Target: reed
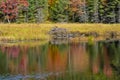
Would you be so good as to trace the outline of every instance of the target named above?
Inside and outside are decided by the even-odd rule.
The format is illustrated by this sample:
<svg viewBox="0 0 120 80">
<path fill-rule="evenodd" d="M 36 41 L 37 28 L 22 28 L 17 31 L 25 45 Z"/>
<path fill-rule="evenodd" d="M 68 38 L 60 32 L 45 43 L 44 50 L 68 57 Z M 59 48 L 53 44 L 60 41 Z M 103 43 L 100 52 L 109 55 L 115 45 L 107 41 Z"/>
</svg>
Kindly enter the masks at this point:
<svg viewBox="0 0 120 80">
<path fill-rule="evenodd" d="M 48 33 L 52 27 L 57 26 L 62 28 L 66 28 L 68 31 L 72 31 L 72 32 L 76 31 L 83 32 L 92 32 L 92 31 L 96 32 L 100 34 L 103 34 L 108 31 L 112 31 L 119 32 L 120 30 L 120 24 L 86 24 L 70 23 L 61 23 L 51 24 L 53 23 L 49 24 L 29 24 L 25 23 L 21 24 L 2 24 L 1 22 L 0 27 L 0 41 L 15 41 L 19 40 L 17 41 L 22 40 L 47 40 L 49 39 L 49 35 Z"/>
</svg>

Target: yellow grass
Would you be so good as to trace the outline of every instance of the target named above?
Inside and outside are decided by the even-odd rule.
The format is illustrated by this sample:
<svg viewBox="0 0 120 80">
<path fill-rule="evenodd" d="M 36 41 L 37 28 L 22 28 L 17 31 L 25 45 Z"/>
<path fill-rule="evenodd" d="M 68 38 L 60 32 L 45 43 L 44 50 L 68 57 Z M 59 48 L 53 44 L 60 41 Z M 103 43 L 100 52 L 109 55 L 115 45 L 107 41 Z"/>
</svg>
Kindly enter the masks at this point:
<svg viewBox="0 0 120 80">
<path fill-rule="evenodd" d="M 8 43 L 2 43 L 4 42 L 0 43 L 0 45 L 4 46 L 8 46 L 6 47 L 11 46 L 27 46 L 32 47 L 40 45 L 38 46 L 43 45 L 47 44 L 46 45 L 49 43 L 47 42 L 49 41 L 44 40 L 42 41 L 21 41 L 14 43 L 10 43 L 6 42 Z"/>
<path fill-rule="evenodd" d="M 75 32 L 73 31 L 86 32 L 92 32 L 92 31 L 100 33 L 98 34 L 103 34 L 108 31 L 113 31 L 120 32 L 120 24 L 81 24 L 73 23 L 63 24 L 58 23 L 54 24 L 0 24 L 0 41 L 11 40 L 48 40 L 49 38 L 49 37 L 48 33 L 51 28 L 55 26 L 56 26 L 60 27 L 65 28 L 69 31 Z"/>
</svg>

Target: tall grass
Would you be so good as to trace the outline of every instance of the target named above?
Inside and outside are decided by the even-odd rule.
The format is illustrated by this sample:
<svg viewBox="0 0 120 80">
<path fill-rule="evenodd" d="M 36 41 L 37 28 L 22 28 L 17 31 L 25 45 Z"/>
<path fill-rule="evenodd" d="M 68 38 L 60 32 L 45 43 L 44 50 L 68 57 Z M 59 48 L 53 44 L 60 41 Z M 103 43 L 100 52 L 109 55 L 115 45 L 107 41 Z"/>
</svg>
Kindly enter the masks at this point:
<svg viewBox="0 0 120 80">
<path fill-rule="evenodd" d="M 0 24 L 0 41 L 7 41 L 22 40 L 48 40 L 49 38 L 48 32 L 49 32 L 52 27 L 56 26 L 60 27 L 65 28 L 69 31 L 75 32 L 73 31 L 86 32 L 92 32 L 92 31 L 96 32 L 100 34 L 103 34 L 108 31 L 114 31 L 119 32 L 120 30 L 120 24 L 82 24 L 72 23 L 64 24 L 66 23 L 62 24 L 63 23 L 59 24 L 61 23 L 51 24 L 29 24 L 26 23 L 22 24 Z"/>
</svg>

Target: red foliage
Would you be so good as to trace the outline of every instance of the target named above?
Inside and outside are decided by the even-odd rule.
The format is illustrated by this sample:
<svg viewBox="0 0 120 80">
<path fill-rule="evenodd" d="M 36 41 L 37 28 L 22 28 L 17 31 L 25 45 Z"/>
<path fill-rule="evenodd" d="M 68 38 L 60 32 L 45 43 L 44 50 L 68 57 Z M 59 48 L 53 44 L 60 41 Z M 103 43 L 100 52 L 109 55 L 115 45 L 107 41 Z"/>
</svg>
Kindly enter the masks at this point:
<svg viewBox="0 0 120 80">
<path fill-rule="evenodd" d="M 28 1 L 26 0 L 19 0 L 19 2 L 18 0 L 19 4 L 23 5 L 24 7 L 28 7 L 29 5 Z"/>
<path fill-rule="evenodd" d="M 28 1 L 26 0 L 7 0 L 5 1 L 3 0 L 0 5 L 0 12 L 1 10 L 4 15 L 5 19 L 6 20 L 10 20 L 11 21 L 16 19 L 18 14 L 19 6 L 19 5 L 23 5 L 25 7 L 29 6 L 28 5 Z"/>
<path fill-rule="evenodd" d="M 18 5 L 17 7 L 18 3 L 17 0 L 5 0 L 7 1 L 2 1 L 0 5 L 0 8 L 5 17 L 5 19 L 7 19 L 11 20 L 16 18 L 18 13 Z"/>
</svg>

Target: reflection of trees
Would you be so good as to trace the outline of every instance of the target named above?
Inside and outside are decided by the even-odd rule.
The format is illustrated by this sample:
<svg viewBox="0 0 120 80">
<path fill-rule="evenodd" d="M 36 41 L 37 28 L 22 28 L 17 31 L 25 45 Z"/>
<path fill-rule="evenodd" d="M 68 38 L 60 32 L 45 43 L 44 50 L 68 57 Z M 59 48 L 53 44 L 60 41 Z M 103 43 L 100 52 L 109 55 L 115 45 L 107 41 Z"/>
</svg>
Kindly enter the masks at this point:
<svg viewBox="0 0 120 80">
<path fill-rule="evenodd" d="M 46 57 L 47 57 L 48 48 L 48 44 L 45 44 L 45 45 L 33 47 L 31 48 L 29 48 L 29 53 L 28 51 L 29 55 L 29 72 L 32 73 L 44 71 L 46 67 L 46 63 L 47 59 Z"/>
<path fill-rule="evenodd" d="M 108 52 L 108 48 L 107 50 L 106 46 L 103 47 L 104 51 L 103 53 L 104 65 L 103 67 L 104 69 L 103 68 L 104 72 L 103 70 L 104 74 L 108 76 L 109 77 L 113 76 L 112 75 L 112 69 L 110 65 L 110 57 Z"/>
<path fill-rule="evenodd" d="M 34 47 L 24 46 L 0 46 L 0 56 L 2 60 L 1 61 L 0 68 L 1 74 L 3 71 L 6 75 L 6 73 L 15 74 L 19 74 L 19 73 L 23 74 L 27 74 L 31 73 L 30 74 L 42 72 L 47 70 L 50 71 L 54 70 L 58 71 L 65 70 L 66 66 L 66 61 L 67 61 L 66 59 L 67 55 L 66 57 L 67 50 L 65 49 L 67 49 L 66 45 L 59 45 L 59 46 L 44 44 L 46 45 L 43 45 L 39 46 L 39 45 Z M 65 48 L 62 48 L 63 47 Z"/>
<path fill-rule="evenodd" d="M 60 46 L 54 45 L 49 45 L 48 53 L 47 57 L 48 55 L 47 60 L 48 58 L 47 64 L 49 72 L 50 71 L 56 71 L 54 72 L 60 71 L 58 72 L 63 71 L 67 70 L 66 69 L 67 61 L 67 56 L 66 52 L 67 54 L 66 49 L 64 52 L 63 50 L 61 54 L 61 47 L 60 49 L 61 44 Z M 59 47 L 59 48 L 58 49 L 58 47 Z"/>
<path fill-rule="evenodd" d="M 4 64 L 6 64 L 6 68 L 7 72 L 4 73 L 9 73 L 16 74 L 20 72 L 22 73 L 26 73 L 27 65 L 27 54 L 26 56 L 28 47 L 24 47 L 23 45 L 22 49 L 20 46 L 0 46 L 1 51 L 0 49 L 0 51 L 3 53 L 0 53 L 0 54 L 4 54 L 6 56 L 5 60 L 3 59 L 2 62 L 4 62 Z M 6 61 L 7 62 L 5 62 L 3 61 Z M 2 65 L 3 65 L 2 63 L 1 66 Z"/>
<path fill-rule="evenodd" d="M 107 48 L 106 43 L 104 46 L 104 44 L 100 42 L 101 43 L 89 44 L 88 43 L 88 48 L 87 49 L 89 54 L 90 60 L 89 58 L 90 63 L 89 61 L 90 65 L 90 70 L 91 72 L 96 74 L 97 73 L 101 73 L 99 74 L 103 73 L 107 76 L 110 76 L 108 77 L 112 76 L 112 69 L 110 65 L 110 59 L 109 50 Z"/>
<path fill-rule="evenodd" d="M 28 72 L 27 73 L 28 69 L 27 71 L 28 67 L 28 52 L 27 54 L 28 50 L 28 46 L 24 46 L 23 48 L 22 46 L 21 52 L 21 56 L 18 66 L 19 66 L 19 70 L 18 70 L 20 73 L 27 74 Z"/>
<path fill-rule="evenodd" d="M 71 62 L 73 70 L 82 72 L 87 70 L 89 62 L 89 60 L 88 62 L 89 58 L 87 54 L 86 55 L 85 44 L 72 43 L 70 46 L 70 50 L 71 60 L 72 64 Z"/>
<path fill-rule="evenodd" d="M 94 73 L 92 72 L 97 73 L 99 72 L 99 67 L 100 63 L 99 62 L 98 49 L 98 43 L 91 43 L 93 44 L 89 43 L 87 45 L 87 50 L 89 54 L 89 67 L 91 72 Z"/>
<path fill-rule="evenodd" d="M 111 55 L 111 61 L 112 59 L 111 65 L 113 69 L 115 72 L 116 73 L 119 75 L 120 73 L 120 42 L 118 41 L 115 42 L 108 45 L 109 52 Z"/>
<path fill-rule="evenodd" d="M 18 69 L 17 70 L 17 65 L 18 61 L 17 63 L 18 60 L 19 50 L 20 52 L 19 47 L 20 46 L 13 46 L 11 47 L 7 46 L 9 47 L 4 46 L 0 46 L 1 51 L 0 49 L 1 53 L 2 52 L 1 54 L 4 54 L 6 56 L 5 60 L 3 59 L 2 62 L 4 62 L 4 64 L 6 64 L 6 66 L 5 66 L 8 73 L 9 70 L 11 73 L 14 73 L 12 72 L 16 73 Z M 7 62 L 5 62 L 3 61 L 6 61 Z M 2 63 L 1 66 L 2 65 L 3 65 Z"/>
<path fill-rule="evenodd" d="M 100 42 L 96 42 L 91 44 L 87 43 L 72 43 L 68 45 L 68 44 L 55 45 L 47 44 L 39 46 L 39 45 L 34 47 L 24 46 L 0 46 L 0 72 L 1 74 L 5 73 L 16 74 L 22 73 L 20 74 L 34 74 L 36 73 L 48 71 L 53 72 L 64 72 L 64 70 L 67 73 L 62 74 L 62 78 L 59 79 L 61 79 L 65 77 L 66 80 L 70 80 L 72 78 L 79 80 L 82 78 L 83 80 L 88 78 L 85 78 L 88 73 L 90 77 L 91 76 L 96 79 L 102 76 L 104 79 L 108 79 L 105 77 L 109 77 L 113 75 L 113 70 L 118 73 L 120 73 L 120 50 L 120 42 L 106 43 Z M 66 71 L 67 69 L 69 72 Z"/>
<path fill-rule="evenodd" d="M 6 65 L 7 67 L 6 62 L 7 62 L 6 59 L 6 55 L 2 53 L 1 48 L 0 50 L 0 74 L 3 74 L 7 72 Z"/>
</svg>

